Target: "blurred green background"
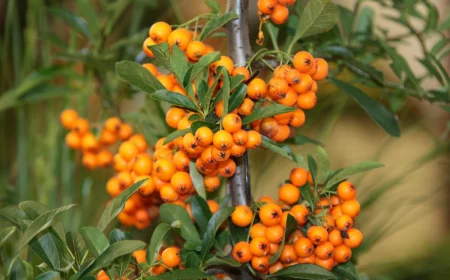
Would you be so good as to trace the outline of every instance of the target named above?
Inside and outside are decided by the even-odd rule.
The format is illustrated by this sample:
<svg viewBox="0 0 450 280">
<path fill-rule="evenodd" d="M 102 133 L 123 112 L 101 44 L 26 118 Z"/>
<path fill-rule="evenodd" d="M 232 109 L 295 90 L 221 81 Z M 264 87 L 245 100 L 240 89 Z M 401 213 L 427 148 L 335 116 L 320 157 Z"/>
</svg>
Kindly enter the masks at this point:
<svg viewBox="0 0 450 280">
<path fill-rule="evenodd" d="M 94 224 L 108 199 L 104 183 L 114 173 L 110 169 L 89 171 L 80 165 L 80 154 L 67 148 L 64 142 L 65 132 L 59 124 L 59 114 L 64 108 L 73 107 L 94 124 L 98 124 L 107 117 L 117 114 L 134 124 L 135 129 L 145 134 L 151 144 L 167 132 L 157 103 L 146 99 L 142 93 L 135 94 L 115 76 L 114 63 L 122 59 L 146 61 L 140 47 L 152 22 L 163 20 L 175 25 L 209 10 L 202 0 L 104 0 L 88 1 L 0 0 L 0 206 L 15 204 L 24 200 L 36 200 L 53 208 L 71 203 L 77 203 L 77 210 L 67 214 L 61 220 L 68 231 Z M 357 221 L 365 236 L 365 245 L 355 254 L 358 258 L 358 269 L 373 279 L 449 279 L 450 263 L 450 208 L 447 202 L 450 197 L 450 165 L 448 136 L 450 115 L 438 105 L 409 98 L 398 114 L 403 135 L 399 138 L 392 138 L 372 122 L 364 112 L 346 97 L 325 82 L 319 85 L 319 105 L 307 114 L 307 123 L 299 132 L 324 144 L 334 169 L 371 159 L 384 163 L 386 167 L 351 179 L 357 186 L 364 207 Z M 255 198 L 265 195 L 275 195 L 279 184 L 286 179 L 293 164 L 268 152 L 258 150 L 251 153 L 252 183 Z M 417 75 L 421 75 L 426 71 L 415 59 L 420 51 L 418 41 L 408 40 L 397 49 L 405 56 Z M 406 32 L 401 26 L 382 20 L 381 16 L 394 11 L 382 7 L 374 1 L 369 1 L 376 14 L 376 24 L 395 35 Z M 258 25 L 255 1 L 250 1 L 251 35 L 255 37 Z M 313 144 L 293 146 L 293 150 L 304 155 L 315 152 Z M 432 0 L 443 16 L 449 13 L 448 0 Z M 224 51 L 227 49 L 226 38 L 213 38 L 207 42 Z M 391 77 L 386 61 L 377 61 L 375 65 Z M 82 16 L 87 23 L 98 28 L 87 29 L 74 14 Z M 425 88 L 434 88 L 436 81 L 431 79 L 422 81 Z M 352 10 L 355 1 L 336 1 Z M 436 38 L 427 38 L 426 43 L 432 45 Z M 145 233 L 135 233 L 137 237 L 145 237 Z M 226 1 L 220 1 L 222 7 L 226 8 Z M 448 68 L 448 60 L 441 62 Z M 381 93 L 369 92 L 375 96 Z"/>
</svg>

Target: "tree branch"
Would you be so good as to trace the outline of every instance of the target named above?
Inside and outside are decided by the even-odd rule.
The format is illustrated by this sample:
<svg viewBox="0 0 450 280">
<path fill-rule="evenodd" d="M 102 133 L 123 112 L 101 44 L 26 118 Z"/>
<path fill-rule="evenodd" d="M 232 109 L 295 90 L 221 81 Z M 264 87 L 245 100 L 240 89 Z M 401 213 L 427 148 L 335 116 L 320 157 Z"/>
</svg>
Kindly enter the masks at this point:
<svg viewBox="0 0 450 280">
<path fill-rule="evenodd" d="M 248 19 L 248 8 L 249 0 L 229 0 L 229 4 L 228 11 L 236 13 L 238 18 L 228 23 L 227 26 L 229 49 L 229 55 L 236 65 L 243 66 L 251 56 L 252 53 L 249 40 Z M 248 153 L 246 152 L 244 156 L 235 159 L 236 165 L 236 174 L 230 178 L 228 185 L 228 193 L 230 193 L 233 205 L 250 205 L 252 201 L 251 195 L 250 184 L 249 168 Z"/>
</svg>

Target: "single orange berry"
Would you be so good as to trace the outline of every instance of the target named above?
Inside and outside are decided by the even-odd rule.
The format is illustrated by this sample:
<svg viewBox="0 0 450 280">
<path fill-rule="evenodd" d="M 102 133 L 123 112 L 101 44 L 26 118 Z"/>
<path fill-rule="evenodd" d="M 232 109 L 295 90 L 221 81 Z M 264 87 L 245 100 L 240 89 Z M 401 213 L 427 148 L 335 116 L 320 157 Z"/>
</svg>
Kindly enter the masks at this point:
<svg viewBox="0 0 450 280">
<path fill-rule="evenodd" d="M 181 120 L 186 114 L 184 110 L 179 108 L 172 108 L 168 110 L 166 114 L 166 122 L 169 126 L 173 128 L 177 128 L 179 123 Z"/>
<path fill-rule="evenodd" d="M 317 81 L 318 81 L 322 80 L 326 78 L 328 74 L 328 64 L 325 60 L 321 58 L 317 58 L 315 61 L 317 71 L 316 69 L 316 71 L 312 76 L 313 79 Z"/>
<path fill-rule="evenodd" d="M 210 192 L 214 192 L 218 189 L 220 188 L 221 184 L 220 178 L 217 176 L 204 176 L 203 179 L 206 191 Z"/>
<path fill-rule="evenodd" d="M 287 7 L 282 5 L 276 5 L 273 11 L 270 15 L 270 18 L 272 22 L 278 25 L 284 24 L 288 19 L 289 15 L 289 11 Z"/>
<path fill-rule="evenodd" d="M 156 22 L 150 27 L 149 32 L 149 36 L 154 42 L 158 44 L 162 42 L 167 42 L 168 40 L 169 35 L 171 34 L 172 30 L 171 26 L 165 22 Z"/>
<path fill-rule="evenodd" d="M 348 181 L 344 181 L 339 184 L 337 190 L 337 194 L 342 200 L 346 201 L 350 200 L 354 200 L 356 197 L 356 189 L 354 185 L 350 182 Z"/>
<path fill-rule="evenodd" d="M 250 98 L 254 100 L 258 100 L 266 97 L 267 95 L 267 85 L 265 81 L 259 78 L 254 78 L 248 85 L 247 94 Z"/>
<path fill-rule="evenodd" d="M 252 238 L 261 237 L 266 237 L 267 227 L 261 223 L 257 223 L 253 225 L 250 230 L 250 237 Z"/>
<path fill-rule="evenodd" d="M 240 227 L 245 227 L 251 224 L 251 223 L 253 219 L 253 212 L 248 206 L 242 205 L 237 205 L 231 216 L 231 219 L 234 224 Z"/>
<path fill-rule="evenodd" d="M 214 147 L 215 147 L 220 150 L 226 150 L 230 149 L 233 143 L 233 138 L 229 131 L 223 130 L 221 130 L 214 134 L 213 141 Z"/>
<path fill-rule="evenodd" d="M 60 115 L 60 120 L 63 127 L 67 129 L 73 129 L 75 125 L 77 120 L 78 120 L 79 116 L 76 110 L 72 109 L 65 109 Z"/>
<path fill-rule="evenodd" d="M 250 250 L 250 245 L 248 242 L 242 241 L 240 242 L 239 242 L 233 247 L 232 254 L 233 258 L 237 261 L 241 263 L 246 263 L 250 261 L 253 257 L 253 255 Z"/>
<path fill-rule="evenodd" d="M 335 249 L 332 243 L 327 241 L 323 244 L 317 246 L 315 251 L 317 257 L 322 259 L 325 260 L 333 257 L 334 253 L 334 249 Z"/>
<path fill-rule="evenodd" d="M 345 214 L 353 218 L 354 218 L 359 215 L 360 211 L 360 203 L 356 200 L 349 200 L 343 202 L 345 203 L 341 204 L 341 208 L 342 214 Z"/>
<path fill-rule="evenodd" d="M 344 245 L 341 245 L 337 247 L 336 246 L 334 254 L 334 258 L 337 263 L 343 263 L 347 262 L 351 259 L 352 255 L 352 252 L 350 248 Z"/>
<path fill-rule="evenodd" d="M 301 52 L 296 53 L 293 60 L 293 64 L 295 68 L 296 69 L 302 73 L 306 73 L 312 69 L 314 57 L 308 52 L 304 51 L 299 51 Z"/>
<path fill-rule="evenodd" d="M 275 7 L 277 4 L 277 0 L 258 0 L 257 6 L 259 11 L 262 13 L 267 15 L 270 14 L 274 11 Z"/>
<path fill-rule="evenodd" d="M 290 176 L 290 180 L 292 184 L 298 187 L 302 187 L 303 186 L 307 183 L 308 175 L 308 171 L 303 168 L 302 168 L 298 167 L 300 168 L 295 168 L 291 170 Z"/>
<path fill-rule="evenodd" d="M 265 236 L 269 242 L 278 244 L 281 243 L 284 238 L 284 228 L 280 225 L 277 225 L 273 226 L 267 227 L 266 234 Z"/>
<path fill-rule="evenodd" d="M 266 256 L 259 256 L 261 257 L 256 256 L 252 258 L 251 262 L 253 269 L 255 269 L 257 271 L 262 273 L 267 271 L 269 267 L 270 263 L 269 262 L 269 258 Z"/>
<path fill-rule="evenodd" d="M 77 149 L 81 148 L 82 143 L 82 139 L 78 133 L 73 131 L 72 131 L 68 133 L 65 138 L 65 143 L 66 141 L 67 146 L 73 149 Z"/>
<path fill-rule="evenodd" d="M 172 161 L 165 159 L 159 159 L 154 163 L 153 168 L 154 175 L 160 180 L 168 182 L 176 171 L 176 169 L 175 165 Z"/>
<path fill-rule="evenodd" d="M 250 250 L 253 255 L 256 256 L 261 257 L 259 256 L 264 256 L 268 255 L 269 251 L 269 248 L 270 244 L 266 237 L 254 237 L 250 243 Z"/>
<path fill-rule="evenodd" d="M 240 117 L 237 114 L 231 113 L 227 115 L 222 119 L 222 124 L 224 129 L 230 133 L 234 133 L 240 130 L 241 130 L 242 125 L 242 121 Z"/>
<path fill-rule="evenodd" d="M 308 238 L 316 245 L 320 245 L 324 243 L 328 240 L 328 233 L 326 229 L 322 227 L 318 226 L 312 226 L 308 229 L 307 234 Z"/>
<path fill-rule="evenodd" d="M 292 207 L 290 211 L 291 215 L 295 218 L 298 224 L 298 225 L 302 226 L 306 224 L 308 220 L 309 211 L 307 207 L 301 204 L 297 204 Z"/>
<path fill-rule="evenodd" d="M 264 225 L 269 226 L 274 226 L 279 224 L 281 220 L 282 212 L 282 210 L 280 206 L 274 203 L 266 203 L 260 208 L 259 215 L 261 221 Z"/>
<path fill-rule="evenodd" d="M 355 248 L 359 247 L 361 244 L 363 239 L 363 235 L 362 234 L 358 229 L 352 228 L 347 230 L 347 238 L 344 237 L 344 245 L 352 249 Z"/>
<path fill-rule="evenodd" d="M 316 258 L 316 260 L 315 264 L 321 266 L 326 269 L 330 271 L 334 268 L 335 264 L 335 262 L 334 258 L 330 258 L 326 260 L 324 260 L 320 258 Z"/>
<path fill-rule="evenodd" d="M 286 244 L 283 249 L 279 259 L 283 264 L 290 264 L 296 261 L 297 261 L 298 256 L 297 256 L 293 245 Z"/>
<path fill-rule="evenodd" d="M 236 164 L 234 160 L 230 158 L 226 160 L 218 163 L 218 170 L 219 174 L 223 177 L 228 178 L 232 176 L 236 173 Z"/>
<path fill-rule="evenodd" d="M 262 139 L 261 134 L 253 130 L 249 131 L 248 132 L 248 139 L 246 145 L 247 148 L 249 149 L 253 149 L 260 146 L 262 142 Z"/>
<path fill-rule="evenodd" d="M 312 242 L 307 238 L 301 237 L 294 243 L 294 248 L 296 255 L 300 258 L 305 258 L 311 256 L 314 252 L 314 246 Z"/>
<path fill-rule="evenodd" d="M 241 67 L 237 67 L 233 70 L 232 75 L 233 76 L 241 75 L 244 76 L 244 82 L 248 81 L 249 77 L 250 79 L 250 74 L 249 70 L 245 67 L 243 66 L 239 66 Z"/>
<path fill-rule="evenodd" d="M 195 133 L 195 137 L 197 144 L 203 147 L 206 147 L 210 145 L 213 141 L 214 134 L 210 128 L 208 127 L 200 127 Z"/>
<path fill-rule="evenodd" d="M 175 267 L 179 265 L 181 260 L 180 255 L 180 249 L 177 247 L 167 247 L 162 253 L 162 261 L 164 265 L 170 268 L 171 268 Z"/>
<path fill-rule="evenodd" d="M 186 50 L 188 45 L 191 40 L 191 32 L 184 28 L 180 28 L 171 32 L 168 37 L 167 40 L 168 44 L 172 49 L 173 45 L 177 45 L 182 51 Z"/>
<path fill-rule="evenodd" d="M 152 73 L 153 76 L 157 76 L 159 73 L 157 68 L 154 64 L 150 63 L 144 63 L 146 64 L 141 65 L 145 68 L 151 73 Z"/>
<path fill-rule="evenodd" d="M 206 48 L 205 44 L 199 41 L 191 41 L 188 45 L 186 50 L 186 54 L 191 60 L 196 61 L 197 61 L 205 54 Z"/>
<path fill-rule="evenodd" d="M 156 45 L 152 38 L 148 37 L 143 43 L 142 48 L 145 54 L 149 57 L 153 58 L 155 56 L 149 47 L 150 46 Z"/>
<path fill-rule="evenodd" d="M 299 188 L 291 184 L 284 184 L 284 185 L 280 187 L 278 194 L 280 200 L 289 205 L 291 205 L 298 202 L 300 198 L 300 192 Z"/>
</svg>

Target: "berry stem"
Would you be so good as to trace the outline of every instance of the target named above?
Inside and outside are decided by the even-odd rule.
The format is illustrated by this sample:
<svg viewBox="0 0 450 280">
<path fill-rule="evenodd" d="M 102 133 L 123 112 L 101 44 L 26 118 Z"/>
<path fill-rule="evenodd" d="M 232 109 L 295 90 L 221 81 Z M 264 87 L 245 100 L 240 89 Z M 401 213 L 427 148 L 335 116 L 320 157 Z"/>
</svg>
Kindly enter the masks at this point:
<svg viewBox="0 0 450 280">
<path fill-rule="evenodd" d="M 236 64 L 241 66 L 246 64 L 252 53 L 249 40 L 248 21 L 248 12 L 249 0 L 228 0 L 228 11 L 236 13 L 238 15 L 237 19 L 230 21 L 227 25 L 227 29 L 229 37 L 229 53 L 231 58 Z M 231 195 L 232 203 L 234 205 L 250 205 L 252 200 L 251 196 L 249 168 L 248 153 L 246 152 L 244 156 L 236 158 L 236 174 L 230 178 L 228 185 L 228 191 Z"/>
</svg>

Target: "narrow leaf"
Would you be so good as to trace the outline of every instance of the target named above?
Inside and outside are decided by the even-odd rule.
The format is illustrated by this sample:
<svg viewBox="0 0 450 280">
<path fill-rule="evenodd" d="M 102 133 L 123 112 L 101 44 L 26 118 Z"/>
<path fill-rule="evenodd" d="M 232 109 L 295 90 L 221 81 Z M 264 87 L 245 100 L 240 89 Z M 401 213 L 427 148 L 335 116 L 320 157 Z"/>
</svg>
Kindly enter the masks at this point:
<svg viewBox="0 0 450 280">
<path fill-rule="evenodd" d="M 85 227 L 81 229 L 80 233 L 83 238 L 88 249 L 92 254 L 96 257 L 100 256 L 110 245 L 109 241 L 105 235 L 100 229 L 93 227 Z"/>
<path fill-rule="evenodd" d="M 220 16 L 208 21 L 207 23 L 204 27 L 200 35 L 198 40 L 202 41 L 206 39 L 213 32 L 227 23 L 232 20 L 238 18 L 237 14 L 230 12 Z"/>
<path fill-rule="evenodd" d="M 295 218 L 290 214 L 288 214 L 286 222 L 286 226 L 285 233 L 284 237 L 277 251 L 274 255 L 270 257 L 270 264 L 273 264 L 278 261 L 284 248 L 285 243 L 286 241 L 292 233 L 296 230 L 297 226 L 297 222 Z"/>
<path fill-rule="evenodd" d="M 269 275 L 268 278 L 274 277 L 278 277 L 294 279 L 315 280 L 320 280 L 337 279 L 335 275 L 329 271 L 317 265 L 309 264 L 299 264 L 291 266 L 282 269 L 273 274 Z"/>
<path fill-rule="evenodd" d="M 259 109 L 255 111 L 251 114 L 247 116 L 245 116 L 242 120 L 243 124 L 247 124 L 252 122 L 258 120 L 284 113 L 291 112 L 295 111 L 297 109 L 293 107 L 277 104 L 273 104 L 266 106 Z"/>
<path fill-rule="evenodd" d="M 177 130 L 168 135 L 165 140 L 163 144 L 165 145 L 180 137 L 185 135 L 190 132 L 191 132 L 191 129 L 189 128 L 182 130 Z"/>
<path fill-rule="evenodd" d="M 170 103 L 172 105 L 183 108 L 198 112 L 200 110 L 199 109 L 196 104 L 192 102 L 189 98 L 181 94 L 176 92 L 172 92 L 165 89 L 155 91 L 152 95 L 151 93 L 150 97 L 156 100 L 163 101 Z"/>
<path fill-rule="evenodd" d="M 241 105 L 245 98 L 247 93 L 247 85 L 245 84 L 239 84 L 231 96 L 229 102 L 229 107 L 228 111 L 231 112 L 236 109 Z"/>
<path fill-rule="evenodd" d="M 366 161 L 351 166 L 346 168 L 341 169 L 336 171 L 331 177 L 324 188 L 324 189 L 328 189 L 330 188 L 335 184 L 348 178 L 349 177 L 358 173 L 364 172 L 381 167 L 385 166 L 384 165 L 377 162 L 371 161 Z"/>
<path fill-rule="evenodd" d="M 199 196 L 200 196 L 204 199 L 206 199 L 206 193 L 203 180 L 203 176 L 197 169 L 196 164 L 195 162 L 191 162 L 190 165 L 189 172 L 193 182 L 193 184 Z"/>
<path fill-rule="evenodd" d="M 130 61 L 121 61 L 116 63 L 116 72 L 119 77 L 123 80 L 135 87 L 143 91 L 148 93 L 152 93 L 158 90 L 164 89 L 164 87 L 152 73 L 143 67 L 138 63 Z"/>
<path fill-rule="evenodd" d="M 148 249 L 146 257 L 149 264 L 149 265 L 153 265 L 155 263 L 157 255 L 162 245 L 163 240 L 165 236 L 172 228 L 170 225 L 164 223 L 160 223 L 155 229 L 151 237 L 150 243 Z"/>
<path fill-rule="evenodd" d="M 208 223 L 212 216 L 212 214 L 210 210 L 207 202 L 203 197 L 199 196 L 192 196 L 190 202 L 192 214 L 196 222 L 202 233 L 204 233 L 207 229 Z"/>
<path fill-rule="evenodd" d="M 289 147 L 285 145 L 280 147 L 280 146 L 276 144 L 273 140 L 270 139 L 265 136 L 262 136 L 262 142 L 261 146 L 266 149 L 278 154 L 292 161 L 294 161 L 293 154 Z"/>
<path fill-rule="evenodd" d="M 202 242 L 199 235 L 186 210 L 182 207 L 178 205 L 172 204 L 163 204 L 160 208 L 160 216 L 162 220 L 170 225 L 177 224 L 179 225 L 179 228 L 175 228 L 176 231 L 179 232 L 182 238 L 187 241 Z"/>
</svg>

